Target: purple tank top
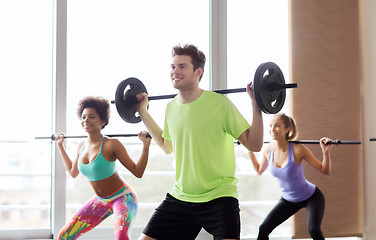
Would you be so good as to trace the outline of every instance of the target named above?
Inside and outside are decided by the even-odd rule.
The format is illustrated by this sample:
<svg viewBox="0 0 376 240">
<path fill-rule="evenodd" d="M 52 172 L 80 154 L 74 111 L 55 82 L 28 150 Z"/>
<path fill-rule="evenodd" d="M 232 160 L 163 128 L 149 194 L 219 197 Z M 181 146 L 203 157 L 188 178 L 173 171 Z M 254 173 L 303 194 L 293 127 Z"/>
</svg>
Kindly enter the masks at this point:
<svg viewBox="0 0 376 240">
<path fill-rule="evenodd" d="M 268 158 L 268 163 L 271 168 L 270 170 L 272 175 L 278 179 L 280 187 L 282 191 L 282 196 L 285 200 L 293 202 L 300 202 L 305 200 L 309 198 L 315 192 L 316 186 L 307 180 L 305 178 L 303 170 L 303 163 L 298 166 L 295 162 L 293 152 L 293 144 L 289 142 L 288 157 L 288 162 L 286 166 L 282 168 L 275 167 L 273 164 L 273 160 L 274 156 L 272 147 L 271 146 Z"/>
</svg>

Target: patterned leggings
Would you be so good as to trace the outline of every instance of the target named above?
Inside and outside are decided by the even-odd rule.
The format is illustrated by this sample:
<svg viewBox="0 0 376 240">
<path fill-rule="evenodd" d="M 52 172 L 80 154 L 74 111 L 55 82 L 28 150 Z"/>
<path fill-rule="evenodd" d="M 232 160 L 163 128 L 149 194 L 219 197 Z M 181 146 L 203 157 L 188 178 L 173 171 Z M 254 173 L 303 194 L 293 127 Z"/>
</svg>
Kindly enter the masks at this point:
<svg viewBox="0 0 376 240">
<path fill-rule="evenodd" d="M 120 240 L 128 240 L 129 238 L 128 233 L 130 226 L 134 220 L 137 212 L 137 198 L 134 192 L 122 192 L 109 199 L 103 199 L 95 196 L 83 205 L 72 217 L 66 224 L 60 232 L 58 240 L 74 240 L 79 238 L 83 234 L 91 230 L 109 216 L 115 214 L 116 217 L 114 230 L 115 239 Z"/>
</svg>

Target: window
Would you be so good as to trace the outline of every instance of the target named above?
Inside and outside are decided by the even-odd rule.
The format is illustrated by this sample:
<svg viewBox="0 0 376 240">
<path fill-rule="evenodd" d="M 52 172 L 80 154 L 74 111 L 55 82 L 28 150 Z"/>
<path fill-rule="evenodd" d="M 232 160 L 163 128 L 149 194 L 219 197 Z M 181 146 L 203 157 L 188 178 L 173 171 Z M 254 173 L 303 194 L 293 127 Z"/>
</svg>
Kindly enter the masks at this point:
<svg viewBox="0 0 376 240">
<path fill-rule="evenodd" d="M 47 141 L 38 141 L 33 138 L 41 134 L 50 134 L 52 128 L 51 124 L 52 108 L 51 102 L 52 94 L 52 75 L 53 1 L 6 0 L 0 2 L 0 31 L 2 35 L 0 39 L 0 77 L 2 85 L 0 89 L 0 98 L 2 115 L 0 119 L 0 150 L 1 154 L 0 167 L 0 231 L 12 229 L 23 230 L 34 229 L 50 229 L 51 172 L 51 144 Z M 5 236 L 1 232 L 0 237 Z"/>
<path fill-rule="evenodd" d="M 170 80 L 171 49 L 176 44 L 194 43 L 209 57 L 209 1 L 195 0 L 188 2 L 179 0 L 157 1 L 152 0 L 132 1 L 105 1 L 78 0 L 69 2 L 68 6 L 67 47 L 67 135 L 85 135 L 76 114 L 77 103 L 82 98 L 89 95 L 102 96 L 114 101 L 116 88 L 121 81 L 129 77 L 137 77 L 144 83 L 150 96 L 175 93 Z M 164 199 L 165 194 L 172 189 L 175 178 L 173 155 L 165 155 L 158 146 L 152 145 L 150 151 L 149 162 L 143 179 L 137 179 L 119 164 L 123 178 L 133 187 L 138 195 L 139 207 L 134 228 L 143 229 L 157 205 Z M 67 181 L 67 212 L 66 217 L 70 218 L 74 211 L 92 196 L 93 192 L 87 180 L 83 175 L 73 180 L 69 175 Z M 106 134 L 121 134 L 136 133 L 147 128 L 142 123 L 130 124 L 123 121 L 117 112 L 116 107 L 112 103 L 110 122 L 103 131 Z M 159 125 L 163 128 L 164 116 L 164 110 L 168 100 L 154 100 L 149 103 L 149 111 Z M 137 161 L 142 147 L 140 140 L 136 138 L 120 138 L 132 158 Z M 209 72 L 207 68 L 202 81 L 202 88 L 209 89 Z M 71 150 L 71 157 L 75 152 L 79 141 L 70 140 L 67 147 Z M 113 228 L 114 219 L 111 217 L 99 226 Z"/>
<path fill-rule="evenodd" d="M 257 1 L 241 0 L 232 0 L 227 2 L 227 54 L 228 88 L 241 88 L 246 87 L 246 84 L 253 80 L 257 68 L 261 63 L 268 62 L 275 62 L 281 69 L 284 75 L 286 82 L 289 82 L 288 73 L 289 57 L 288 32 L 288 2 L 276 0 Z M 239 198 L 241 210 L 242 228 L 242 237 L 253 237 L 257 236 L 259 226 L 268 213 L 280 197 L 280 191 L 276 179 L 270 175 L 268 170 L 263 175 L 258 176 L 254 171 L 246 150 L 243 146 L 236 146 L 237 172 L 237 176 L 239 179 Z M 245 117 L 251 122 L 252 118 L 252 111 L 250 99 L 248 94 L 229 94 L 228 96 L 234 103 Z M 272 232 L 271 236 L 291 236 L 291 232 L 290 221 L 287 221 Z M 264 122 L 264 140 L 270 139 L 269 130 L 269 125 L 272 115 L 267 114 L 263 114 Z M 289 113 L 288 102 L 286 102 L 281 112 Z M 261 154 L 255 154 L 261 160 Z M 289 94 L 288 89 L 285 93 Z M 290 98 L 287 96 L 286 101 Z"/>
<path fill-rule="evenodd" d="M 54 221 L 62 216 L 54 216 L 51 206 L 60 207 L 52 195 L 54 191 L 64 191 L 66 207 L 65 220 L 95 193 L 83 175 L 73 180 L 68 174 L 66 180 L 66 189 L 50 189 L 53 179 L 54 144 L 47 140 L 35 140 L 34 136 L 49 136 L 54 132 L 53 113 L 64 109 L 54 109 L 54 72 L 53 54 L 55 37 L 54 18 L 53 13 L 57 5 L 55 1 L 4 0 L 0 2 L 0 20 L 9 24 L 0 24 L 0 30 L 5 37 L 0 38 L 0 63 L 2 67 L 0 79 L 7 81 L 0 90 L 1 108 L 6 114 L 0 118 L 0 151 L 3 155 L 0 164 L 0 239 L 6 239 L 5 230 L 47 229 L 49 234 Z M 209 89 L 211 85 L 210 72 L 210 45 L 213 40 L 210 36 L 210 1 L 194 0 L 189 1 L 175 0 L 156 1 L 152 0 L 129 1 L 117 0 L 106 1 L 94 0 L 74 0 L 67 4 L 67 75 L 66 103 L 66 135 L 85 135 L 76 114 L 77 102 L 87 95 L 97 95 L 113 100 L 118 83 L 129 77 L 137 77 L 143 82 L 150 96 L 175 93 L 170 81 L 171 48 L 176 44 L 194 43 L 206 54 L 207 60 L 204 77 L 201 81 L 202 89 Z M 280 66 L 288 82 L 288 67 L 287 2 L 275 0 L 260 1 L 232 0 L 227 2 L 227 88 L 243 87 L 251 80 L 258 65 L 266 61 L 274 61 Z M 244 147 L 236 145 L 237 165 L 242 221 L 242 237 L 256 236 L 259 225 L 279 196 L 277 182 L 268 173 L 259 178 L 254 173 Z M 159 147 L 153 144 L 150 150 L 150 157 L 144 178 L 137 179 L 119 165 L 121 176 L 137 191 L 139 199 L 139 209 L 132 234 L 137 237 L 149 219 L 155 208 L 163 199 L 166 192 L 172 189 L 175 178 L 173 155 L 165 155 Z M 137 133 L 145 128 L 143 123 L 130 124 L 123 121 L 112 103 L 110 123 L 104 130 L 104 134 L 125 133 Z M 245 93 L 228 95 L 246 118 L 251 121 L 250 98 Z M 150 102 L 150 112 L 159 125 L 163 126 L 164 110 L 168 100 L 155 100 Z M 132 159 L 137 160 L 141 149 L 139 138 L 121 138 Z M 104 236 L 112 237 L 113 218 L 109 218 L 98 227 L 95 234 L 105 232 Z M 71 157 L 75 154 L 80 139 L 67 139 L 67 150 Z M 279 228 L 276 235 L 288 235 L 290 231 L 288 224 L 283 228 Z M 268 135 L 267 128 L 270 116 L 264 114 L 266 139 Z M 57 89 L 58 93 L 65 95 L 65 89 Z M 269 23 L 265 16 L 274 16 Z M 26 238 L 36 238 L 32 233 Z M 288 103 L 284 110 L 288 112 Z"/>
</svg>

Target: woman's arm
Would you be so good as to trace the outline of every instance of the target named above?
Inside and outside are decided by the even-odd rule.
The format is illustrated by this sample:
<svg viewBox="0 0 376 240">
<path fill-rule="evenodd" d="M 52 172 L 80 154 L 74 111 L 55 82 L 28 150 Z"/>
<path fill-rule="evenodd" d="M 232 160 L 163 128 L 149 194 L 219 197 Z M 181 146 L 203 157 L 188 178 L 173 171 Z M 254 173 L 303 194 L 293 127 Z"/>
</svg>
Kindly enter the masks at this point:
<svg viewBox="0 0 376 240">
<path fill-rule="evenodd" d="M 112 141 L 112 145 L 114 149 L 114 156 L 120 161 L 122 165 L 128 169 L 133 175 L 139 178 L 141 178 L 143 175 L 147 165 L 149 154 L 149 149 L 151 141 L 151 138 L 146 136 L 148 132 L 142 132 L 138 134 L 140 139 L 143 143 L 143 147 L 141 155 L 137 163 L 136 163 L 131 159 L 126 150 L 124 146 L 119 140 L 115 139 L 111 140 Z"/>
<path fill-rule="evenodd" d="M 331 172 L 331 165 L 330 150 L 332 146 L 331 144 L 324 144 L 327 142 L 331 141 L 331 139 L 324 137 L 320 139 L 320 144 L 322 151 L 323 156 L 323 160 L 320 162 L 306 146 L 302 145 L 297 145 L 302 159 L 306 160 L 309 164 L 319 171 L 325 174 L 330 174 Z"/>
<path fill-rule="evenodd" d="M 267 155 L 269 155 L 265 152 L 267 152 L 267 148 L 263 153 L 263 155 L 261 163 L 259 163 L 255 155 L 252 151 L 249 151 L 249 155 L 253 166 L 258 175 L 260 175 L 267 169 L 268 165 Z"/>
<path fill-rule="evenodd" d="M 63 160 L 64 165 L 68 173 L 74 178 L 78 176 L 79 174 L 78 165 L 77 167 L 78 159 L 78 153 L 82 147 L 82 143 L 80 144 L 77 150 L 77 154 L 76 158 L 74 162 L 72 162 L 65 149 L 63 145 L 64 139 L 64 134 L 62 133 L 56 133 L 55 136 L 56 144 L 59 150 L 61 156 Z"/>
</svg>

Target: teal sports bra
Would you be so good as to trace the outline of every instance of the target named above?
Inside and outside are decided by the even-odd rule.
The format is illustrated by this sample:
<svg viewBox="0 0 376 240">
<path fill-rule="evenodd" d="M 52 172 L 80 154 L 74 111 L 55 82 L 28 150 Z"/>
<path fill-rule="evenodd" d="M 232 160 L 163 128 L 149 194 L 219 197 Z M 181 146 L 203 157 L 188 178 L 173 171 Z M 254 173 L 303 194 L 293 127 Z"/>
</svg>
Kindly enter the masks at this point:
<svg viewBox="0 0 376 240">
<path fill-rule="evenodd" d="M 110 161 L 104 158 L 102 154 L 103 137 L 102 139 L 98 155 L 97 156 L 93 161 L 87 164 L 82 163 L 80 159 L 82 155 L 79 156 L 78 163 L 78 168 L 81 173 L 85 176 L 86 176 L 89 181 L 98 181 L 109 177 L 113 175 L 116 171 L 116 161 Z M 85 147 L 85 146 L 86 145 L 84 145 L 81 152 L 81 154 Z"/>
</svg>

